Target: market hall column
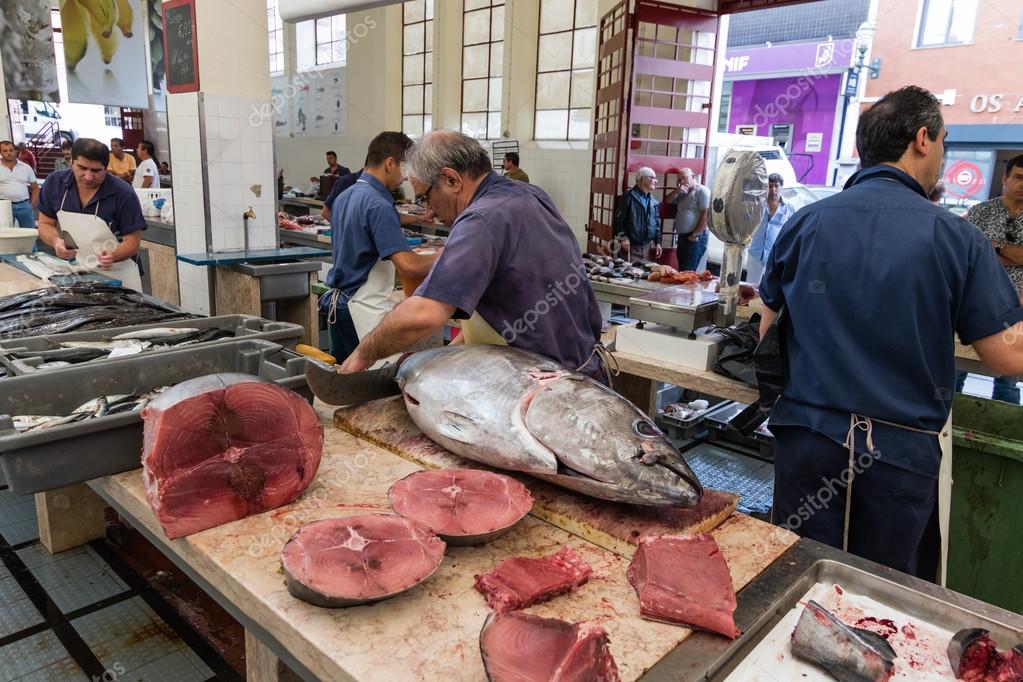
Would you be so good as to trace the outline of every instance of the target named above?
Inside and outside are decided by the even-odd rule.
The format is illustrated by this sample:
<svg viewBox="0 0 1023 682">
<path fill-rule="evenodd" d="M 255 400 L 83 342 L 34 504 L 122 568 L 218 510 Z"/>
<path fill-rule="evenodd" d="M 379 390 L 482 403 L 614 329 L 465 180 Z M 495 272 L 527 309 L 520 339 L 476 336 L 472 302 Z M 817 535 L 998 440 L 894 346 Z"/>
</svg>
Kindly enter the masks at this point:
<svg viewBox="0 0 1023 682">
<path fill-rule="evenodd" d="M 244 214 L 251 208 L 255 217 L 248 220 L 249 249 L 276 247 L 275 182 L 273 164 L 273 111 L 271 105 L 266 0 L 233 0 L 229 2 L 196 1 L 191 5 L 194 18 L 195 83 L 183 86 L 184 92 L 175 92 L 173 80 L 167 98 L 169 141 L 174 163 L 172 172 L 177 254 L 193 254 L 244 248 L 245 242 Z M 178 262 L 182 307 L 191 312 L 209 314 L 214 307 L 211 268 Z"/>
</svg>

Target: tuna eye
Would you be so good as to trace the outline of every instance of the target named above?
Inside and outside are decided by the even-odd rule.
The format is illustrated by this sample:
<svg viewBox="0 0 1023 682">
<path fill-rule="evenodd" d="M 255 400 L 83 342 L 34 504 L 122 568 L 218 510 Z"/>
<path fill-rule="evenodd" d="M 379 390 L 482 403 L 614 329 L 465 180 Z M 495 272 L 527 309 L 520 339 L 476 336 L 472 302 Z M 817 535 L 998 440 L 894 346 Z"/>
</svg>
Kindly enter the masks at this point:
<svg viewBox="0 0 1023 682">
<path fill-rule="evenodd" d="M 658 437 L 660 434 L 656 427 L 647 420 L 639 419 L 634 422 L 634 430 L 640 437 L 649 438 Z"/>
</svg>

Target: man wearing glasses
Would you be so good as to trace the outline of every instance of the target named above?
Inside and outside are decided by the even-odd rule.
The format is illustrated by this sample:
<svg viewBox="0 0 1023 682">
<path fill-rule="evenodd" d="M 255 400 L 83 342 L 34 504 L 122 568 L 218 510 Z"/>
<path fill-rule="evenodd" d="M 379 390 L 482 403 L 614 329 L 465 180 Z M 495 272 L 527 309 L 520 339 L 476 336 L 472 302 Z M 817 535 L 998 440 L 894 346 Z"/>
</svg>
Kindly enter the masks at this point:
<svg viewBox="0 0 1023 682">
<path fill-rule="evenodd" d="M 365 168 L 352 187 L 337 198 L 331 216 L 333 263 L 327 282 L 331 288 L 320 300 L 320 308 L 327 317 L 331 338 L 331 348 L 338 362 L 342 362 L 379 323 L 394 305 L 392 298 L 396 274 L 404 280 L 418 282 L 425 277 L 437 256 L 413 253 L 402 231 L 390 192 L 404 182 L 403 161 L 412 141 L 401 132 L 382 132 L 370 143 Z"/>
<path fill-rule="evenodd" d="M 1001 263 L 1018 291 L 1023 293 L 1023 153 L 1008 160 L 1003 181 L 1003 195 L 978 204 L 968 212 L 967 219 L 977 225 L 994 246 Z M 994 379 L 993 399 L 1016 404 L 1020 404 L 1020 392 L 1016 376 L 999 376 Z M 957 391 L 962 391 L 966 377 L 965 371 L 957 376 Z"/>
<path fill-rule="evenodd" d="M 583 271 L 578 240 L 547 194 L 536 186 L 503 178 L 494 171 L 489 154 L 477 141 L 461 133 L 443 130 L 426 134 L 408 154 L 409 179 L 419 201 L 429 204 L 429 219 L 435 215 L 452 228 L 443 253 L 415 294 L 397 306 L 341 366 L 342 374 L 364 370 L 378 360 L 406 350 L 439 329 L 453 317 L 479 325 L 478 338 L 538 353 L 595 378 L 604 378 L 597 346 L 601 329 L 600 309 Z M 467 339 L 465 326 L 459 339 Z"/>
</svg>

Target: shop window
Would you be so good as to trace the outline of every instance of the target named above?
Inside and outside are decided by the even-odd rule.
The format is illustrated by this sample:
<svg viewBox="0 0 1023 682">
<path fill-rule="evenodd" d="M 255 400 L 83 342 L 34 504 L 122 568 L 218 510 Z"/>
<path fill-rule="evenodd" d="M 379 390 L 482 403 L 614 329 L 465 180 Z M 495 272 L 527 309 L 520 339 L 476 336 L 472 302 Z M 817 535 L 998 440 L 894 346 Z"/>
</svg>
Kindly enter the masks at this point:
<svg viewBox="0 0 1023 682">
<path fill-rule="evenodd" d="M 593 76 L 596 53 L 597 11 L 596 0 L 541 0 L 540 7 L 534 139 L 543 140 L 588 140 L 590 136 L 590 122 L 593 97 Z"/>
<path fill-rule="evenodd" d="M 309 20 L 296 24 L 297 70 L 302 71 L 318 68 L 344 66 L 346 62 L 347 41 L 346 36 L 346 18 L 344 13 L 314 20 Z"/>
<path fill-rule="evenodd" d="M 278 9 L 278 0 L 267 0 L 267 15 L 269 46 L 269 56 L 270 72 L 274 74 L 282 72 L 284 67 L 283 24 Z"/>
<path fill-rule="evenodd" d="M 465 0 L 463 7 L 462 109 L 461 123 L 462 132 L 478 139 L 498 139 L 502 133 L 503 44 L 505 20 L 505 0 Z"/>
<path fill-rule="evenodd" d="M 403 3 L 402 121 L 403 131 L 411 137 L 419 137 L 432 130 L 432 92 L 434 0 L 409 0 Z"/>
<path fill-rule="evenodd" d="M 972 40 L 979 0 L 923 0 L 923 4 L 917 41 L 917 47 L 930 47 L 948 45 L 966 44 Z"/>
<path fill-rule="evenodd" d="M 104 113 L 105 125 L 109 127 L 121 127 L 121 111 L 119 107 L 104 106 Z"/>
</svg>

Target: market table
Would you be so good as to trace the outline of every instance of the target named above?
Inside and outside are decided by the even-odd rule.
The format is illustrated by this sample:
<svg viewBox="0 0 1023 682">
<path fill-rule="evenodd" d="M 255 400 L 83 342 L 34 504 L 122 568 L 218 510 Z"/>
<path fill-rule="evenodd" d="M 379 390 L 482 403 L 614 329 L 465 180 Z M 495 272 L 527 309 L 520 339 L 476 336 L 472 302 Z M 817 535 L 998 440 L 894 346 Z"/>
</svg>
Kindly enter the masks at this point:
<svg viewBox="0 0 1023 682">
<path fill-rule="evenodd" d="M 0 263 L 0 296 L 7 296 L 21 293 L 45 287 L 52 286 L 47 282 L 43 281 L 31 274 L 5 263 Z"/>
<path fill-rule="evenodd" d="M 484 680 L 478 645 L 478 634 L 489 610 L 473 588 L 474 577 L 508 556 L 549 554 L 564 544 L 572 547 L 594 567 L 593 578 L 576 593 L 530 609 L 539 615 L 574 620 L 598 620 L 609 630 L 612 650 L 625 680 L 637 679 L 693 633 L 686 628 L 641 620 L 634 591 L 626 580 L 627 552 L 611 552 L 531 515 L 506 535 L 483 547 L 449 548 L 441 568 L 429 581 L 393 599 L 370 606 L 336 610 L 317 608 L 289 596 L 280 568 L 279 553 L 284 543 L 300 525 L 323 518 L 388 510 L 386 491 L 393 482 L 421 467 L 331 426 L 331 409 L 317 405 L 325 428 L 324 456 L 316 480 L 296 502 L 279 509 L 173 541 L 166 538 L 148 504 L 139 470 L 91 481 L 90 486 L 246 627 L 248 680 L 279 680 L 281 662 L 305 679 L 343 680 L 414 679 Z M 744 587 L 796 542 L 796 535 L 740 514 L 734 514 L 713 532 L 729 564 L 736 590 Z"/>
</svg>

